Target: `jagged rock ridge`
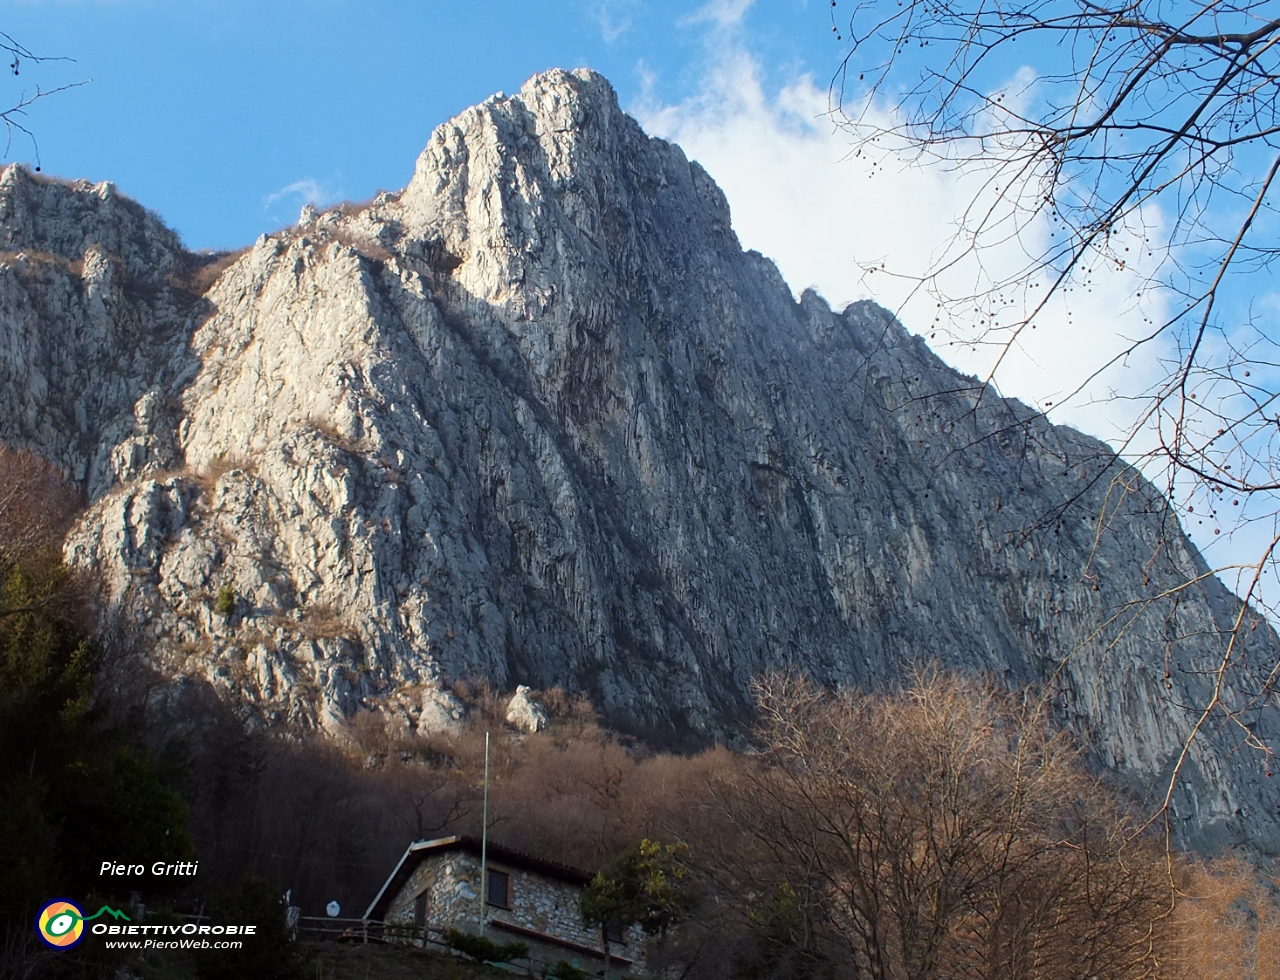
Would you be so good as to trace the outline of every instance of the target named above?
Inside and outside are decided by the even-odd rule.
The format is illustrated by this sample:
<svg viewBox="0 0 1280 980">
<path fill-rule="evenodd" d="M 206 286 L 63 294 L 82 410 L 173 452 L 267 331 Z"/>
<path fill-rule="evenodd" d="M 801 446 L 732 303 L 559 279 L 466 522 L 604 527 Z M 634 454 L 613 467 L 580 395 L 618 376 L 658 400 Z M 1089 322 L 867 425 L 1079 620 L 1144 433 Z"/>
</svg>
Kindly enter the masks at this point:
<svg viewBox="0 0 1280 980">
<path fill-rule="evenodd" d="M 158 221 L 105 185 L 50 183 L 11 166 L 0 181 L 0 437 L 44 451 L 85 482 L 94 504 L 66 545 L 70 562 L 102 571 L 119 614 L 149 638 L 149 663 L 175 685 L 206 679 L 250 721 L 338 729 L 362 707 L 426 728 L 456 723 L 461 709 L 448 688 L 459 677 L 587 691 L 613 723 L 669 738 L 702 739 L 726 732 L 748 709 L 750 680 L 766 669 L 795 664 L 828 684 L 884 685 L 924 659 L 1003 675 L 1011 685 L 1054 681 L 1056 711 L 1137 788 L 1158 792 L 1207 693 L 1238 601 L 1212 576 L 1182 591 L 1176 608 L 1144 601 L 1206 569 L 1159 495 L 1098 442 L 976 388 L 873 303 L 834 312 L 812 292 L 796 302 L 771 261 L 739 247 L 723 193 L 677 146 L 645 136 L 598 74 L 551 71 L 438 127 L 404 192 L 316 214 L 246 250 L 201 294 L 199 264 Z M 1280 838 L 1276 793 L 1228 725 L 1215 723 L 1195 744 L 1174 805 L 1184 839 L 1274 851 Z M 1248 661 L 1275 660 L 1280 642 L 1265 622 L 1247 635 L 1226 694 L 1236 704 L 1250 697 Z M 1242 717 L 1261 737 L 1274 738 L 1280 725 L 1272 707 Z M 230 586 L 233 607 L 224 616 L 216 598 Z"/>
</svg>

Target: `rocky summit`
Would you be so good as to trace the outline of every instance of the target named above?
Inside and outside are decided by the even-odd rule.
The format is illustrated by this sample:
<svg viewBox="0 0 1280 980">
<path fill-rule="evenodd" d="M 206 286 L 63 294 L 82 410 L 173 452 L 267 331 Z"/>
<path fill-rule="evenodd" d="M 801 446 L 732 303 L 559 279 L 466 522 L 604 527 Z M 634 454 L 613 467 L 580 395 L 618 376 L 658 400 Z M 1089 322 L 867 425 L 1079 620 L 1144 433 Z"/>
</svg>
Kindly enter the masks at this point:
<svg viewBox="0 0 1280 980">
<path fill-rule="evenodd" d="M 814 293 L 795 299 L 769 259 L 739 247 L 724 194 L 677 146 L 644 135 L 599 74 L 553 70 L 465 112 L 435 130 L 405 190 L 318 212 L 232 256 L 191 255 L 159 220 L 106 184 L 53 182 L 11 165 L 0 180 L 0 438 L 49 456 L 85 487 L 91 505 L 65 543 L 70 564 L 101 573 L 116 621 L 129 626 L 130 655 L 161 676 L 156 703 L 207 684 L 249 724 L 340 731 L 360 711 L 376 711 L 406 728 L 441 729 L 462 719 L 455 680 L 585 691 L 612 725 L 673 744 L 729 737 L 750 713 L 752 679 L 773 668 L 798 667 L 825 684 L 884 687 L 921 662 L 995 674 L 1013 687 L 1048 684 L 1056 715 L 1086 738 L 1095 763 L 1157 802 L 1211 691 L 1241 604 L 1206 567 L 1159 493 L 1105 446 L 953 371 L 884 310 L 866 301 L 836 312 Z M 1173 800 L 1175 830 L 1189 843 L 1280 852 L 1280 796 L 1246 741 L 1280 736 L 1277 713 L 1257 700 L 1280 640 L 1248 609 L 1223 685 L 1223 704 L 1192 743 Z"/>
</svg>

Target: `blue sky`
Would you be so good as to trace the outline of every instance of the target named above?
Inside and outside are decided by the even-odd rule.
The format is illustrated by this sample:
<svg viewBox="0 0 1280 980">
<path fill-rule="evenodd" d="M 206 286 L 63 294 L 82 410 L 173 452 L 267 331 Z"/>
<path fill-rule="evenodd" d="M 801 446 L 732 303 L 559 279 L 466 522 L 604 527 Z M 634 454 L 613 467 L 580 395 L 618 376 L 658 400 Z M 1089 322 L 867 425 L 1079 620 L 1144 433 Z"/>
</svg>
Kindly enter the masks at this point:
<svg viewBox="0 0 1280 980">
<path fill-rule="evenodd" d="M 552 67 L 593 67 L 612 79 L 625 106 L 644 91 L 676 103 L 696 92 L 717 15 L 698 4 L 631 0 L 457 3 L 326 0 L 44 0 L 3 4 L 0 27 L 35 53 L 75 59 L 29 66 L 4 81 L 6 97 L 92 77 L 92 84 L 50 97 L 32 108 L 28 118 L 46 171 L 63 176 L 114 180 L 122 191 L 158 211 L 192 248 L 236 247 L 295 219 L 306 189 L 326 200 L 361 199 L 406 184 L 418 153 L 437 124 L 498 90 L 515 91 L 530 74 Z M 744 12 L 760 60 L 778 75 L 830 74 L 838 56 L 825 5 L 798 0 L 769 0 Z M 31 160 L 33 148 L 19 135 L 9 159 Z"/>
</svg>

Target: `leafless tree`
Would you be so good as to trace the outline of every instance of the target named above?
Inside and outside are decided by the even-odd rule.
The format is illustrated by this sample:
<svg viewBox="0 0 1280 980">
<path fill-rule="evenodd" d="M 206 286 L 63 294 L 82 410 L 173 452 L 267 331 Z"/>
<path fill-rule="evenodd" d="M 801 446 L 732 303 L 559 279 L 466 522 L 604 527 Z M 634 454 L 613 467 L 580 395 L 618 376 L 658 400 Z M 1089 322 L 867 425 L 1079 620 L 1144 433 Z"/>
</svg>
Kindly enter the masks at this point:
<svg viewBox="0 0 1280 980">
<path fill-rule="evenodd" d="M 399 803 L 401 807 L 395 814 L 396 819 L 412 836 L 413 840 L 423 840 L 450 827 L 454 827 L 471 817 L 475 801 L 460 791 L 461 787 L 442 773 L 432 770 L 421 772 L 410 770 L 398 779 Z M 405 809 L 413 811 L 411 817 Z"/>
<path fill-rule="evenodd" d="M 1133 425 L 1117 449 L 1161 488 L 1182 514 L 1214 529 L 1261 535 L 1254 560 L 1218 569 L 1247 603 L 1274 616 L 1280 530 L 1280 365 L 1273 312 L 1256 307 L 1251 295 L 1280 253 L 1275 194 L 1280 162 L 1280 19 L 1275 4 L 1248 0 L 900 0 L 894 4 L 858 3 L 849 15 L 832 0 L 832 31 L 848 47 L 832 87 L 835 118 L 854 135 L 858 153 L 897 154 L 975 174 L 979 184 L 948 252 L 911 286 L 936 298 L 939 330 L 966 344 L 993 346 L 995 365 L 979 385 L 978 398 L 991 388 L 1000 365 L 1057 301 L 1071 307 L 1071 294 L 1090 287 L 1102 269 L 1134 270 L 1145 330 L 1093 371 L 1075 397 L 1117 362 L 1152 351 L 1162 368 L 1149 390 L 1112 395 L 1130 401 Z M 1257 626 L 1257 616 L 1244 609 L 1223 638 L 1213 690 L 1196 731 L 1215 713 L 1237 722 L 1245 709 L 1274 702 L 1280 662 L 1247 664 L 1247 704 L 1226 703 L 1223 677 L 1243 663 L 1241 632 Z M 1274 751 L 1241 722 L 1241 739 L 1262 755 L 1269 775 Z M 959 266 L 980 270 L 956 287 Z"/>
<path fill-rule="evenodd" d="M 61 540 L 83 504 L 80 496 L 68 479 L 53 466 L 35 454 L 0 445 L 0 622 L 15 615 L 64 605 L 75 584 L 61 569 Z M 19 589 L 11 577 L 21 569 L 28 579 Z"/>
<path fill-rule="evenodd" d="M 1276 878 L 1268 880 L 1247 862 L 1226 860 L 1213 865 L 1196 867 L 1186 883 L 1184 896 L 1169 926 L 1164 962 L 1166 976 L 1199 980 L 1234 980 L 1241 977 L 1257 980 L 1280 980 L 1280 904 L 1277 900 Z"/>
<path fill-rule="evenodd" d="M 37 84 L 32 92 L 22 88 L 9 107 L 0 111 L 0 117 L 6 132 L 5 157 L 10 152 L 15 135 L 29 139 L 35 160 L 35 171 L 41 171 L 39 147 L 35 134 L 25 123 L 26 111 L 38 101 L 50 95 L 87 84 L 88 80 L 59 85 L 50 89 L 41 89 Z M 48 62 L 72 60 L 61 56 L 38 55 L 6 33 L 0 31 L 0 51 L 8 60 L 7 69 L 16 77 L 21 75 L 24 66 Z"/>
<path fill-rule="evenodd" d="M 760 753 L 715 783 L 717 803 L 728 829 L 705 840 L 701 849 L 717 895 L 747 923 L 768 968 L 763 973 L 740 961 L 738 975 L 850 976 L 888 979 L 1134 977 L 1148 973 L 1155 925 L 1167 908 L 1169 892 L 1160 849 L 1129 839 L 1129 825 L 1116 800 L 1085 772 L 1065 735 L 1051 730 L 1045 712 L 978 682 L 922 673 L 902 696 L 823 693 L 795 675 L 767 678 L 758 687 Z"/>
</svg>

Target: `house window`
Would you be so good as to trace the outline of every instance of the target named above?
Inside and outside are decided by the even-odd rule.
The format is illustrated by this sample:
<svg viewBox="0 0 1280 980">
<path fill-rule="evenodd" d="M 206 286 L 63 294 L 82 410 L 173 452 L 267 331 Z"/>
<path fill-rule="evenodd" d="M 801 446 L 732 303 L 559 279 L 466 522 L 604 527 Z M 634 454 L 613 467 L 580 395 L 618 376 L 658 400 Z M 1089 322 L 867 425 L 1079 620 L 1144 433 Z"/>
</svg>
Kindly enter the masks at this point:
<svg viewBox="0 0 1280 980">
<path fill-rule="evenodd" d="M 605 932 L 605 937 L 608 942 L 622 944 L 626 942 L 626 931 L 617 921 L 607 923 L 604 928 Z"/>
<path fill-rule="evenodd" d="M 510 908 L 510 881 L 507 873 L 490 869 L 488 873 L 486 898 L 487 904 L 503 908 Z"/>
<path fill-rule="evenodd" d="M 428 894 L 425 890 L 417 895 L 414 900 L 414 926 L 416 931 L 421 935 L 425 929 L 428 900 Z"/>
</svg>

